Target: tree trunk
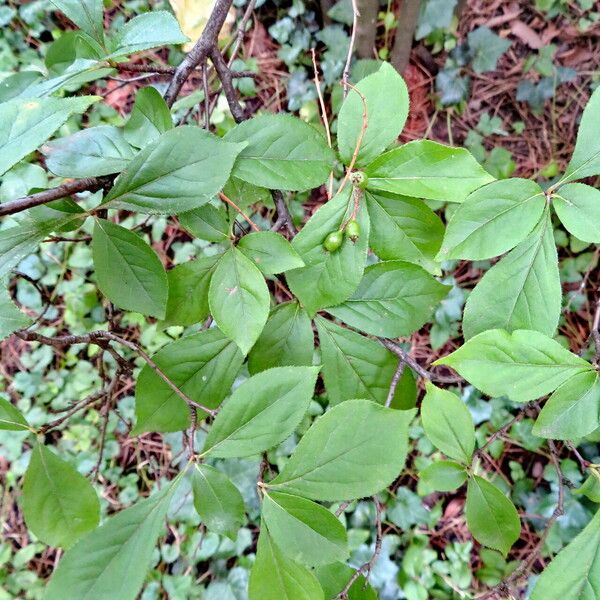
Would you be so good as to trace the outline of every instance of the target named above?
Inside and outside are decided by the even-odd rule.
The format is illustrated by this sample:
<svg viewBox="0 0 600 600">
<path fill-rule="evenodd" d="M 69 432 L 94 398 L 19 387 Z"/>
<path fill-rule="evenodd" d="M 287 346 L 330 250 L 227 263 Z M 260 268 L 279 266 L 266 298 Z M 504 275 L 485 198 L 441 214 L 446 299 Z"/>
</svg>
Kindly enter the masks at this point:
<svg viewBox="0 0 600 600">
<path fill-rule="evenodd" d="M 419 13 L 420 0 L 403 0 L 401 6 L 399 20 L 391 56 L 391 62 L 398 72 L 402 74 L 408 65 L 415 31 Z"/>
<path fill-rule="evenodd" d="M 356 49 L 357 55 L 361 58 L 375 58 L 375 52 L 376 25 L 379 5 L 378 0 L 356 0 L 356 6 L 360 15 L 357 20 L 356 41 Z"/>
</svg>

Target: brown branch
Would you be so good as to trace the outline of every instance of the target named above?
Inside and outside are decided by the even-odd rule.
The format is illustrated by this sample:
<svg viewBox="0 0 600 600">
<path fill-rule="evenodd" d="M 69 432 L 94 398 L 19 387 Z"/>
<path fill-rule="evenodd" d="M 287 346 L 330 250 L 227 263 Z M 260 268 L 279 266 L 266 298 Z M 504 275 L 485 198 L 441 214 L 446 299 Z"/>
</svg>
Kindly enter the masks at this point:
<svg viewBox="0 0 600 600">
<path fill-rule="evenodd" d="M 390 59 L 391 63 L 399 73 L 403 73 L 408 65 L 419 14 L 420 6 L 420 0 L 403 0 L 401 4 L 400 14 L 396 31 L 394 45 L 392 50 Z"/>
<path fill-rule="evenodd" d="M 169 107 L 173 105 L 183 86 L 191 74 L 208 56 L 212 49 L 217 47 L 218 36 L 223 26 L 232 4 L 233 0 L 217 0 L 212 12 L 200 37 L 192 49 L 177 68 L 164 96 L 166 102 Z"/>
<path fill-rule="evenodd" d="M 403 374 L 406 365 L 405 360 L 399 359 L 397 367 L 391 381 L 389 388 L 388 393 L 385 404 L 386 409 L 390 407 L 392 402 L 395 395 L 397 386 Z"/>
<path fill-rule="evenodd" d="M 359 577 L 364 574 L 367 580 L 371 572 L 381 553 L 383 536 L 382 525 L 382 517 L 383 505 L 376 496 L 372 498 L 376 508 L 376 535 L 374 551 L 372 557 L 366 562 L 358 568 L 347 583 L 342 590 L 336 597 L 342 600 L 347 600 L 349 591 L 352 586 Z"/>
<path fill-rule="evenodd" d="M 46 190 L 0 204 L 0 216 L 13 214 L 63 198 L 86 191 L 94 192 L 99 190 L 112 183 L 112 178 L 108 177 L 100 177 L 96 178 L 87 178 L 71 180 L 64 183 L 57 187 Z"/>
<path fill-rule="evenodd" d="M 271 195 L 275 205 L 278 217 L 271 229 L 273 231 L 277 231 L 284 226 L 290 235 L 294 236 L 296 233 L 292 218 L 284 199 L 283 194 L 280 190 L 271 190 Z"/>
<path fill-rule="evenodd" d="M 60 347 L 77 344 L 93 344 L 105 349 L 107 348 L 107 343 L 112 341 L 128 348 L 140 356 L 149 366 L 173 391 L 177 395 L 189 405 L 199 409 L 214 417 L 217 413 L 217 411 L 196 402 L 187 396 L 162 370 L 142 348 L 135 343 L 125 339 L 111 332 L 99 330 L 82 335 L 70 335 L 55 337 L 54 338 L 42 335 L 36 332 L 25 330 L 14 332 L 19 338 L 25 341 L 34 341 L 55 347 Z"/>
<path fill-rule="evenodd" d="M 233 86 L 233 82 L 230 69 L 218 48 L 215 47 L 210 50 L 209 55 L 215 69 L 232 114 L 236 123 L 242 122 L 245 118 L 244 112 L 237 98 L 237 93 Z"/>
<path fill-rule="evenodd" d="M 219 198 L 233 208 L 244 218 L 254 231 L 258 232 L 260 230 L 254 222 L 242 211 L 240 207 L 229 198 L 222 192 L 219 192 Z"/>
</svg>

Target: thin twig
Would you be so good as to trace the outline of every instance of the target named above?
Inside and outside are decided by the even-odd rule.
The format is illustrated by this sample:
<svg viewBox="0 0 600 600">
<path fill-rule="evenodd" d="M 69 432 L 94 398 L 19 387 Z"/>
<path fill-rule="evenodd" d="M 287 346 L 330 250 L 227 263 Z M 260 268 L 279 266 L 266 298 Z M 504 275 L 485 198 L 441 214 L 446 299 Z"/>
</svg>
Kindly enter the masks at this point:
<svg viewBox="0 0 600 600">
<path fill-rule="evenodd" d="M 353 54 L 356 36 L 356 32 L 358 27 L 358 19 L 360 15 L 357 7 L 356 0 L 351 0 L 353 15 L 353 21 L 349 46 L 342 78 L 342 83 L 344 87 L 343 96 L 345 98 L 347 94 L 349 85 L 348 80 L 350 72 L 350 68 Z"/>
<path fill-rule="evenodd" d="M 372 498 L 376 508 L 376 535 L 374 551 L 371 558 L 357 569 L 337 597 L 343 600 L 347 600 L 349 591 L 352 586 L 359 577 L 364 574 L 367 580 L 371 572 L 381 553 L 383 536 L 382 527 L 382 517 L 383 505 L 376 496 Z"/>
<path fill-rule="evenodd" d="M 398 364 L 395 371 L 391 381 L 386 400 L 385 405 L 386 409 L 390 407 L 395 395 L 397 386 L 403 374 L 406 364 L 403 359 L 399 359 Z"/>
<path fill-rule="evenodd" d="M 219 198 L 228 204 L 233 208 L 246 220 L 253 230 L 257 232 L 260 231 L 256 224 L 244 213 L 240 207 L 223 193 L 224 192 L 219 192 Z"/>
<path fill-rule="evenodd" d="M 242 122 L 245 118 L 244 112 L 237 98 L 236 90 L 234 88 L 230 70 L 219 49 L 215 47 L 210 50 L 209 55 L 216 71 L 233 117 L 236 123 Z"/>
<path fill-rule="evenodd" d="M 345 176 L 337 192 L 338 195 L 344 188 L 349 179 L 357 159 L 358 155 L 368 124 L 368 114 L 366 98 L 357 88 L 348 82 L 344 84 L 349 87 L 358 94 L 363 106 L 361 130 L 360 130 L 350 163 L 347 168 Z"/>
</svg>

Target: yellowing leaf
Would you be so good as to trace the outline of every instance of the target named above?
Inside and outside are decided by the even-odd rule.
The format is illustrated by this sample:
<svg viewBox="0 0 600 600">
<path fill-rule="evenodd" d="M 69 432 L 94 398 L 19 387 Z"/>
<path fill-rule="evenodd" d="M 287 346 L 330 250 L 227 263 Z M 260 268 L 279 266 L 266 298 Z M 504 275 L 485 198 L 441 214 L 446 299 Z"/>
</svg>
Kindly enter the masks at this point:
<svg viewBox="0 0 600 600">
<path fill-rule="evenodd" d="M 186 43 L 183 48 L 186 52 L 190 51 L 200 36 L 206 25 L 208 19 L 213 10 L 215 4 L 215 0 L 169 0 L 172 8 L 183 32 L 186 36 L 190 38 L 190 42 Z M 224 26 L 219 35 L 220 38 L 227 37 L 235 20 L 235 11 L 232 7 L 227 17 Z"/>
</svg>

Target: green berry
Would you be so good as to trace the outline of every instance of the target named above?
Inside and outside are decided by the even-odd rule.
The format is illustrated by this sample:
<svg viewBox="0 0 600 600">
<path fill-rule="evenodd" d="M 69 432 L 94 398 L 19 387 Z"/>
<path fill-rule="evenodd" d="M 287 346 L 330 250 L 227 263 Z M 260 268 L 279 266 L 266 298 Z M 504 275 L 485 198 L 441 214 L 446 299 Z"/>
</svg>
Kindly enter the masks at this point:
<svg viewBox="0 0 600 600">
<path fill-rule="evenodd" d="M 350 181 L 353 186 L 361 189 L 365 189 L 368 183 L 368 179 L 364 172 L 360 171 L 353 171 L 350 176 Z"/>
<path fill-rule="evenodd" d="M 333 231 L 327 235 L 323 243 L 325 249 L 330 252 L 334 252 L 339 249 L 343 242 L 343 231 Z"/>
<path fill-rule="evenodd" d="M 353 219 L 348 222 L 346 226 L 345 232 L 346 236 L 354 242 L 359 238 L 360 234 L 360 226 L 357 221 Z"/>
</svg>

